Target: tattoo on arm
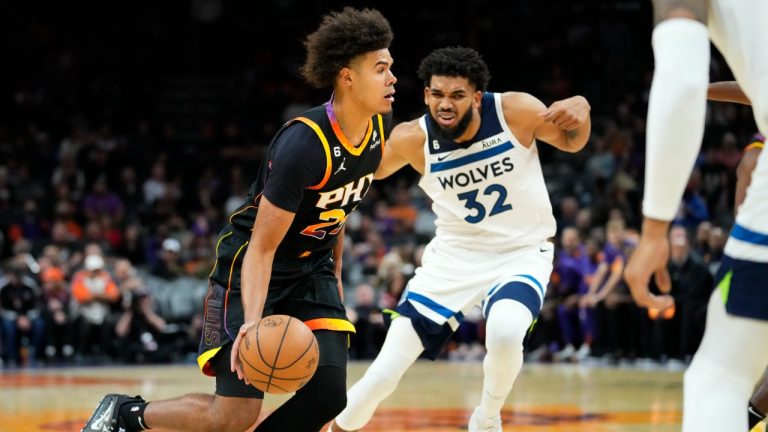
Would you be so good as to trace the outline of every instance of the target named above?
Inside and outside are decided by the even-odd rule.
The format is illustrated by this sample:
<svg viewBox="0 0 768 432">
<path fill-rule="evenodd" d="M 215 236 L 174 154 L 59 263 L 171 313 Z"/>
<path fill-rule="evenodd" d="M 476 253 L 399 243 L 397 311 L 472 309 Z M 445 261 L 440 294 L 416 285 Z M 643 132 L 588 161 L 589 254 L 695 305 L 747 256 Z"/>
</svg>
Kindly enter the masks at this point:
<svg viewBox="0 0 768 432">
<path fill-rule="evenodd" d="M 709 0 L 653 0 L 654 14 L 655 25 L 660 23 L 660 22 L 673 17 L 682 17 L 690 15 L 698 21 L 706 24 L 708 15 Z"/>
<path fill-rule="evenodd" d="M 569 141 L 570 141 L 577 138 L 579 135 L 579 130 L 577 129 L 573 129 L 575 130 L 566 131 L 566 136 Z"/>
</svg>

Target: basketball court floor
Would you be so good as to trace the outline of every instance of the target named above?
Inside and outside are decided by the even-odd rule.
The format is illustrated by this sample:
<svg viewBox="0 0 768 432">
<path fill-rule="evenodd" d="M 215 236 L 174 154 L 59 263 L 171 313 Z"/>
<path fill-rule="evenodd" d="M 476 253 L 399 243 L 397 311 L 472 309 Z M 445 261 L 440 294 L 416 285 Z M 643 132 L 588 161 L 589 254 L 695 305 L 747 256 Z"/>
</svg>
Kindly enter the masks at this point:
<svg viewBox="0 0 768 432">
<path fill-rule="evenodd" d="M 669 432 L 680 431 L 682 372 L 562 365 L 526 364 L 503 412 L 504 430 L 514 432 L 562 431 L 567 432 L 637 432 L 642 431 Z M 114 392 L 140 394 L 148 400 L 173 397 L 190 392 L 213 392 L 213 379 L 201 375 L 194 365 L 143 367 L 54 368 L 31 370 L 0 371 L 0 432 L 41 431 L 75 432 L 79 430 L 104 393 Z M 480 398 L 482 369 L 481 362 L 435 362 L 419 361 L 405 376 L 396 392 L 382 405 L 365 431 L 443 432 L 466 430 L 467 419 Z M 367 363 L 351 363 L 349 371 L 350 384 L 364 373 Z M 266 411 L 273 409 L 287 398 L 268 395 L 265 403 Z"/>
</svg>

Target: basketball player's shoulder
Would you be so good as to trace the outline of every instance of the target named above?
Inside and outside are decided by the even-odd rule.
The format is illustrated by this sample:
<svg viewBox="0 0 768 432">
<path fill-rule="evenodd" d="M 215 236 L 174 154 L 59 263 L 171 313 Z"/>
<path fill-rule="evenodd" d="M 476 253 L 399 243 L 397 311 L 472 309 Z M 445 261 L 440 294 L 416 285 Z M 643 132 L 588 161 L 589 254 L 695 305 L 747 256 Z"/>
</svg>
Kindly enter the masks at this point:
<svg viewBox="0 0 768 432">
<path fill-rule="evenodd" d="M 424 131 L 419 124 L 419 119 L 412 120 L 400 123 L 393 128 L 389 138 L 389 145 L 393 146 L 394 149 L 398 151 L 418 146 L 426 140 L 426 136 Z"/>
<path fill-rule="evenodd" d="M 526 124 L 530 122 L 536 123 L 542 121 L 538 118 L 538 114 L 546 110 L 546 107 L 542 101 L 529 93 L 508 91 L 501 94 L 501 103 L 504 116 L 508 124 L 522 123 Z"/>
</svg>

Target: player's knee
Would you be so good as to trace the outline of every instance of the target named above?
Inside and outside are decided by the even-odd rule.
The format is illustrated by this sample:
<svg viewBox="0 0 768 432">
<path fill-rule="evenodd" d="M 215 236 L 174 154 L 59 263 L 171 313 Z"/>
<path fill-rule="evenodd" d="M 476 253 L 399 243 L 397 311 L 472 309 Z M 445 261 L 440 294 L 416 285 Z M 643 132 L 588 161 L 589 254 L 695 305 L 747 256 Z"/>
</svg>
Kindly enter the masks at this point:
<svg viewBox="0 0 768 432">
<path fill-rule="evenodd" d="M 336 417 L 345 408 L 347 403 L 346 390 L 346 375 L 344 371 L 335 367 L 320 367 L 312 381 L 318 380 L 309 389 L 311 395 L 305 395 L 312 407 L 310 415 L 314 417 L 318 424 L 322 424 Z"/>
<path fill-rule="evenodd" d="M 497 329 L 492 332 L 489 331 L 486 335 L 486 346 L 489 351 L 498 350 L 510 351 L 517 350 L 522 350 L 525 333 L 525 329 L 522 330 L 513 328 L 505 328 L 503 329 Z"/>
</svg>

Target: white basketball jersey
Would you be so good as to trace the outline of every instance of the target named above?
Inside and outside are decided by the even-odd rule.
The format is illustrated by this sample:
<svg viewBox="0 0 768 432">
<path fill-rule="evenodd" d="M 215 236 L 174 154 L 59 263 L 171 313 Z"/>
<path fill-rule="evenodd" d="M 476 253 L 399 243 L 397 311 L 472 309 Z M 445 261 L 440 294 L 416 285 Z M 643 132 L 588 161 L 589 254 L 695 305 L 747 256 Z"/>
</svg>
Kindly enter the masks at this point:
<svg viewBox="0 0 768 432">
<path fill-rule="evenodd" d="M 729 257 L 758 262 L 768 262 L 768 218 L 765 217 L 768 213 L 768 150 L 763 150 L 759 156 L 757 164 L 752 174 L 752 179 L 747 191 L 745 200 L 739 209 L 736 221 L 725 247 L 725 252 Z"/>
<path fill-rule="evenodd" d="M 768 33 L 764 29 L 768 13 L 768 3 L 764 0 L 717 0 L 711 2 L 708 24 L 712 41 L 722 53 L 740 86 L 752 102 L 755 120 L 760 132 L 764 134 L 768 133 L 768 59 L 765 52 L 768 45 Z M 740 206 L 735 225 L 726 244 L 725 253 L 734 258 L 764 263 L 768 262 L 768 156 L 768 151 L 763 150 L 758 159 L 744 203 Z"/>
<path fill-rule="evenodd" d="M 520 246 L 538 244 L 556 234 L 556 224 L 543 176 L 535 141 L 529 149 L 521 145 L 509 129 L 503 115 L 500 94 L 487 92 L 482 97 L 481 111 L 481 127 L 473 139 L 461 144 L 442 139 L 433 133 L 425 115 L 418 121 L 427 136 L 425 144 L 425 169 L 419 185 L 433 201 L 433 210 L 436 215 L 436 237 L 442 241 L 469 249 L 489 251 L 506 251 Z"/>
</svg>

